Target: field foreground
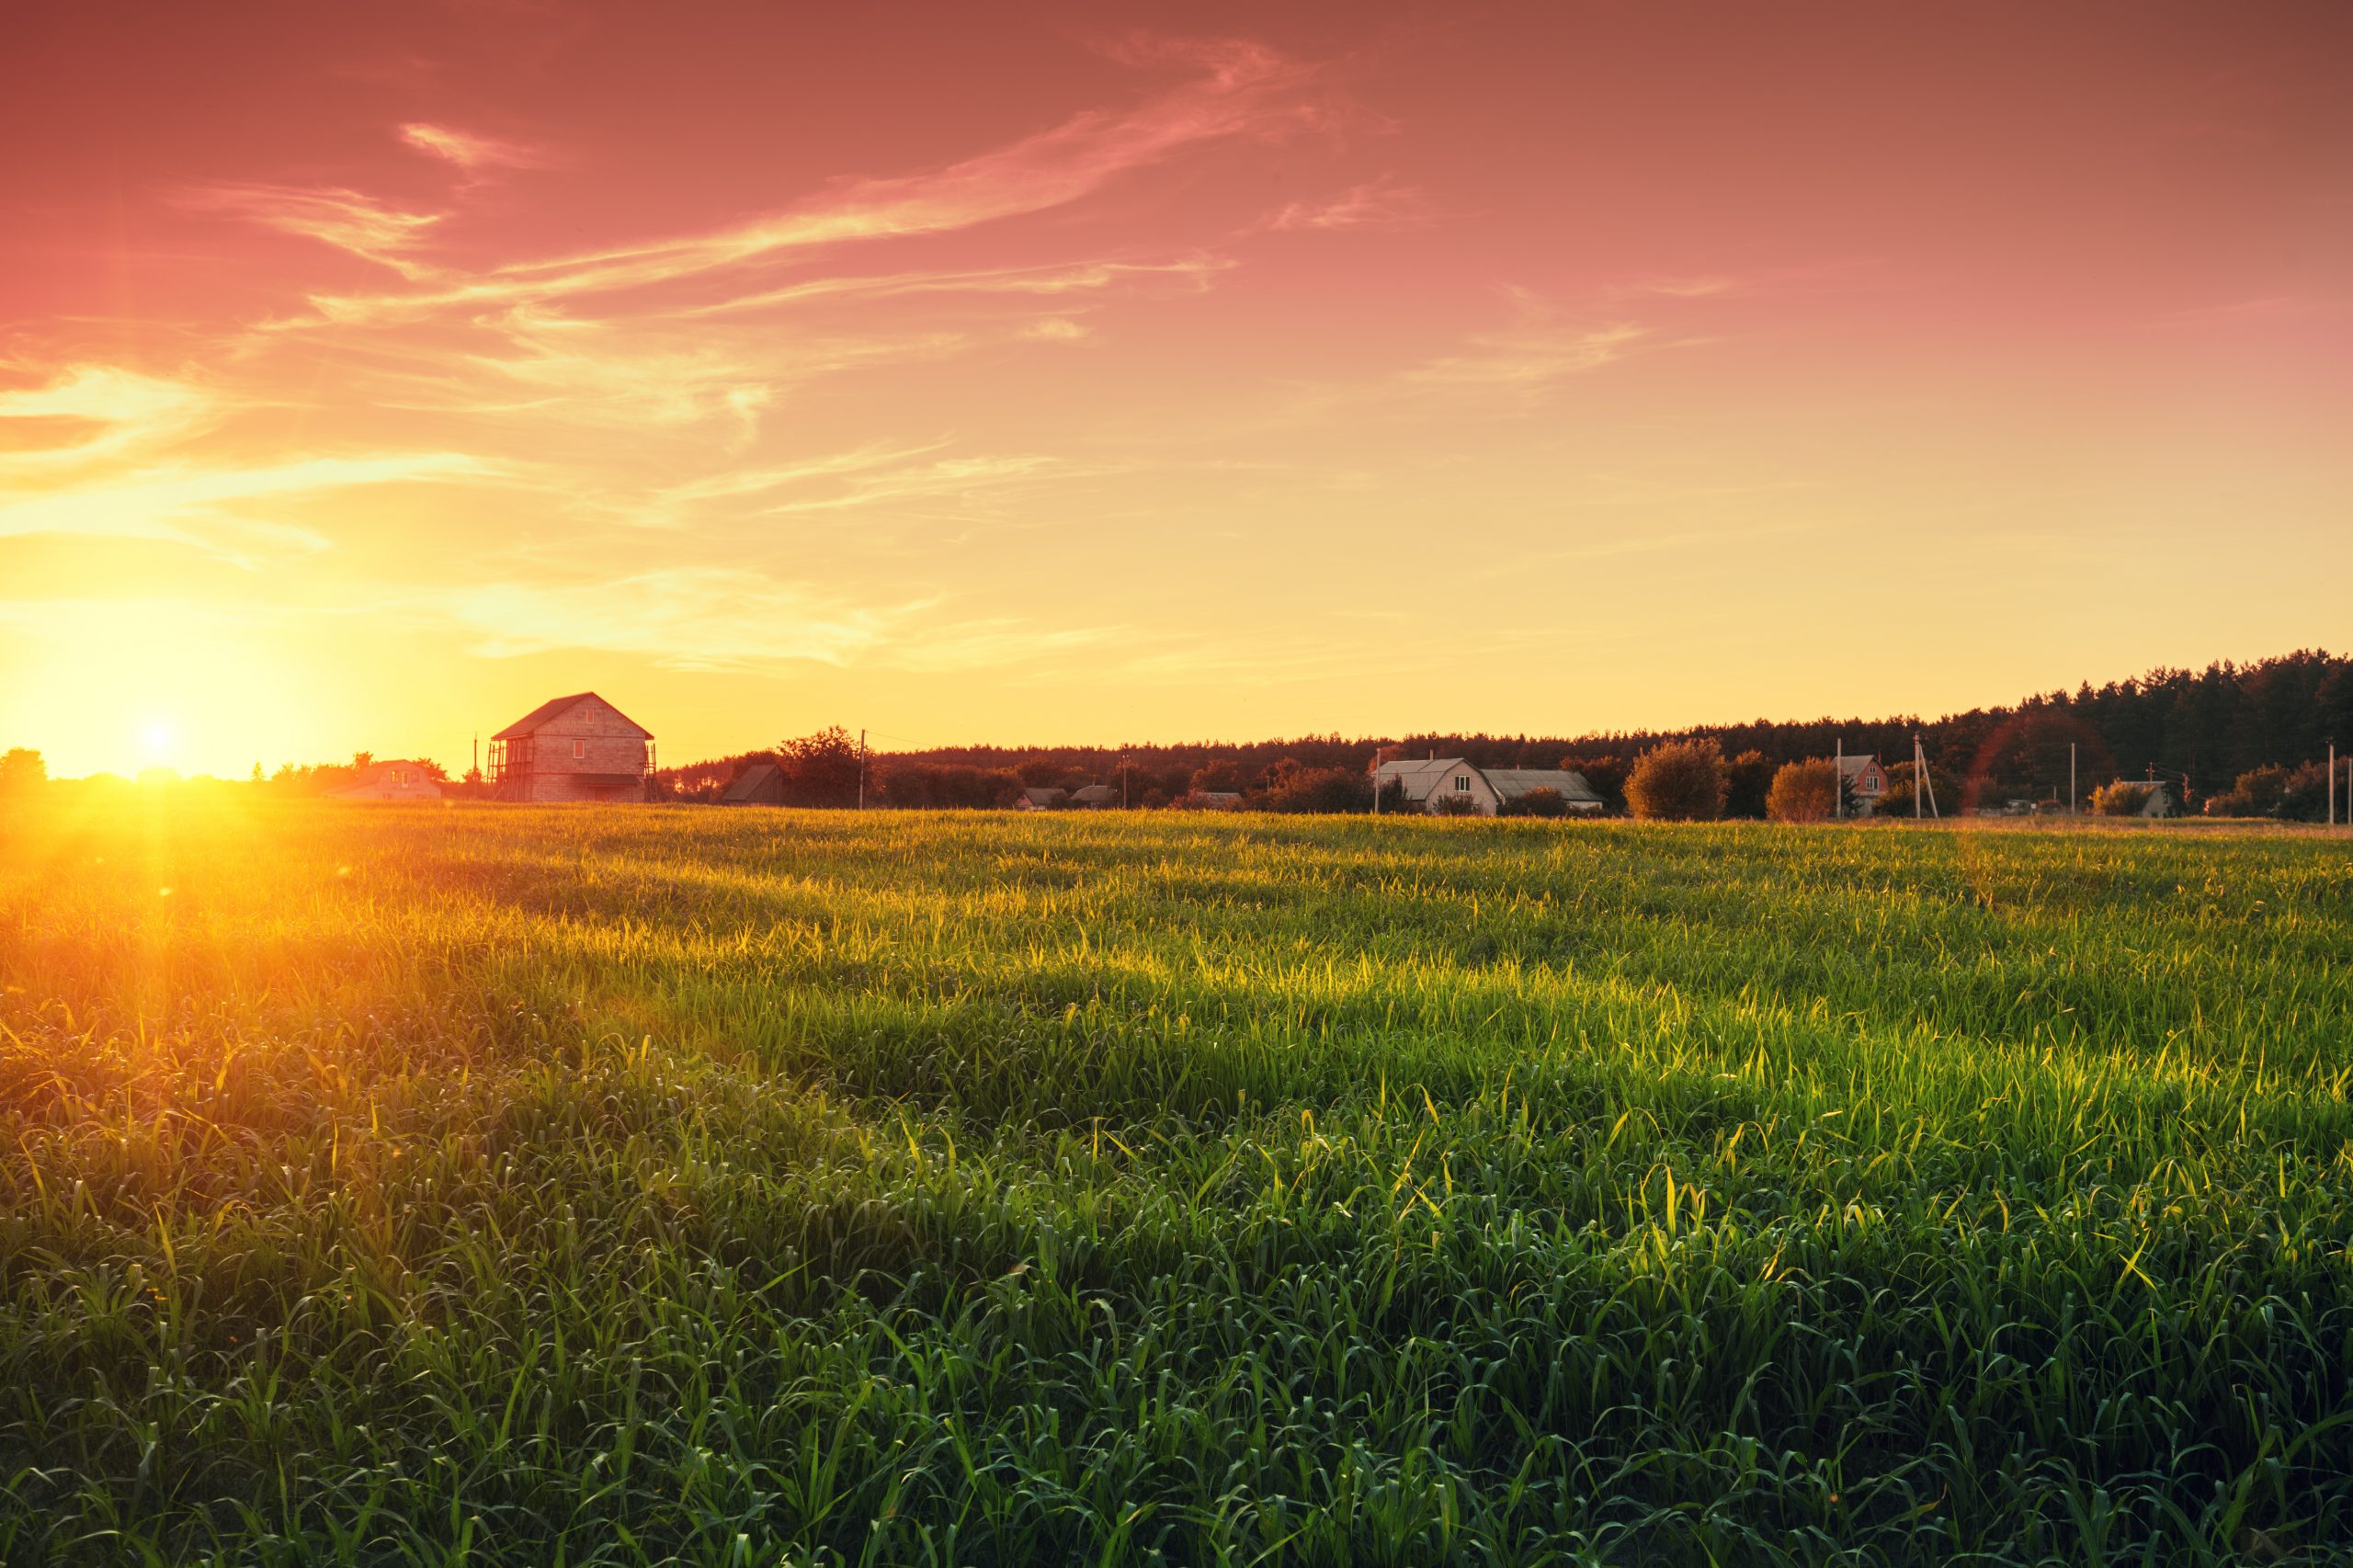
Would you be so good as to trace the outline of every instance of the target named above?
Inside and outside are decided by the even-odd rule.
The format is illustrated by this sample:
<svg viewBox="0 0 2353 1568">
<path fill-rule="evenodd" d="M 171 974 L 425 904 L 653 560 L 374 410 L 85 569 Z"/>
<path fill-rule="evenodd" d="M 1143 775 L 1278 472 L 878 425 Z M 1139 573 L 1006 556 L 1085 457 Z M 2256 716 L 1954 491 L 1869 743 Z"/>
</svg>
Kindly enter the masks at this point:
<svg viewBox="0 0 2353 1568">
<path fill-rule="evenodd" d="M 142 815 L 0 817 L 0 1562 L 623 1563 L 2336 1561 L 2353 1551 L 2353 858 L 2343 840 L 2287 836 L 1063 816 L 279 807 L 247 813 L 157 803 Z"/>
</svg>

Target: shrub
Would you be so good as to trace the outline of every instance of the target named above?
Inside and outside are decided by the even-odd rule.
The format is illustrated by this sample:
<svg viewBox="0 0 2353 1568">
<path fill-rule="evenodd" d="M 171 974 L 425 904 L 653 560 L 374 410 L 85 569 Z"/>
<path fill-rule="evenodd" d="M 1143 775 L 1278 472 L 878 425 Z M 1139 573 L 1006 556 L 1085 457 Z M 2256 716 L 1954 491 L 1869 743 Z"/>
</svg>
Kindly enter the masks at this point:
<svg viewBox="0 0 2353 1568">
<path fill-rule="evenodd" d="M 1727 768 L 1719 743 L 1711 737 L 1659 744 L 1639 757 L 1626 783 L 1626 798 L 1635 817 L 1655 821 L 1713 821 L 1722 814 L 1728 784 Z"/>
<path fill-rule="evenodd" d="M 1569 811 L 1567 800 L 1558 790 L 1540 786 L 1499 805 L 1497 815 L 1510 817 L 1559 818 L 1567 815 Z"/>
<path fill-rule="evenodd" d="M 2241 774 L 2230 790 L 2211 799 L 2204 807 L 2209 815 L 2267 817 L 2295 821 L 2322 821 L 2328 813 L 2326 768 L 2321 764 L 2309 762 L 2292 769 L 2278 765 L 2266 765 Z"/>
<path fill-rule="evenodd" d="M 1843 783 L 1839 768 L 1832 759 L 1813 758 L 1784 765 L 1773 776 L 1766 799 L 1766 814 L 1776 823 L 1813 823 L 1834 816 Z"/>
<path fill-rule="evenodd" d="M 1759 751 L 1751 748 L 1727 763 L 1727 793 L 1724 813 L 1727 817 L 1757 820 L 1769 815 L 1769 790 L 1778 775 L 1773 764 Z"/>
<path fill-rule="evenodd" d="M 2148 784 L 2118 780 L 2094 790 L 2089 803 L 2092 811 L 2099 814 L 2119 817 L 2139 816 L 2146 809 L 2154 792 Z"/>
<path fill-rule="evenodd" d="M 1449 791 L 1436 796 L 1430 801 L 1427 809 L 1429 814 L 1446 817 L 1459 817 L 1476 816 L 1483 814 L 1477 801 L 1470 796 L 1456 794 Z"/>
<path fill-rule="evenodd" d="M 1290 758 L 1284 758 L 1271 770 L 1268 779 L 1267 806 L 1277 812 L 1329 813 L 1368 811 L 1371 805 L 1372 785 L 1370 775 L 1347 767 L 1319 768 L 1306 767 Z"/>
</svg>

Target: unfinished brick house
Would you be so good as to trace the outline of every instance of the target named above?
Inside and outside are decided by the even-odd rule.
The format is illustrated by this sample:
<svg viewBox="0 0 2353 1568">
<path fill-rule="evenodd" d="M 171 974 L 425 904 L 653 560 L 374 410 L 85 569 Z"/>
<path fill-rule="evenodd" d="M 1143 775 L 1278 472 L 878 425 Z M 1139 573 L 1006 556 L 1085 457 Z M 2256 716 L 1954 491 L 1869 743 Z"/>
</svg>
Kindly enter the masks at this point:
<svg viewBox="0 0 2353 1568">
<path fill-rule="evenodd" d="M 492 737 L 489 758 L 489 780 L 495 799 L 519 802 L 643 801 L 647 797 L 647 779 L 652 762 L 652 734 L 593 691 L 552 699 Z"/>
</svg>

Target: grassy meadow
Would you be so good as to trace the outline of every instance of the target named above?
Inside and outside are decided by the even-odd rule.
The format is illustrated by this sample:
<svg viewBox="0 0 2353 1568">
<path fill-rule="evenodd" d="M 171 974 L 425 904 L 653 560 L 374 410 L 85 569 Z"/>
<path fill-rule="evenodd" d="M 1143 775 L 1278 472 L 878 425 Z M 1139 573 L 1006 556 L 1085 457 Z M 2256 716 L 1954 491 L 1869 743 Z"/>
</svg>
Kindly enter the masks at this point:
<svg viewBox="0 0 2353 1568">
<path fill-rule="evenodd" d="M 1586 824 L 1202 816 L 207 806 L 159 797 L 124 812 L 28 808 L 0 818 L 0 1562 L 267 1564 L 2321 1562 L 2353 1551 L 2353 845 L 2315 835 Z"/>
</svg>

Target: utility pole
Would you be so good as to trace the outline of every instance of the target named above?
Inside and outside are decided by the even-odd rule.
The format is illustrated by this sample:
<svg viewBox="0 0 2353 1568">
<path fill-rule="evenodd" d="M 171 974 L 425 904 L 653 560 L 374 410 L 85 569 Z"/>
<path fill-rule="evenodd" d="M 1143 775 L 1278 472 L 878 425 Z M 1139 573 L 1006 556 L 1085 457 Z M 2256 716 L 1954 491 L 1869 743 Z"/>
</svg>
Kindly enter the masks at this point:
<svg viewBox="0 0 2353 1568">
<path fill-rule="evenodd" d="M 1121 781 L 1121 790 L 1122 811 L 1130 808 L 1129 770 L 1129 756 L 1123 753 L 1120 757 L 1120 764 Z"/>
<path fill-rule="evenodd" d="M 1915 755 L 1915 820 L 1921 813 L 1921 797 L 1926 794 L 1927 813 L 1939 819 L 1941 815 L 1934 796 L 1933 784 L 1925 757 L 1924 745 L 1916 731 L 1914 736 Z"/>
<path fill-rule="evenodd" d="M 859 737 L 858 797 L 858 809 L 862 812 L 864 808 L 866 792 L 867 750 L 867 732 L 862 726 Z"/>
<path fill-rule="evenodd" d="M 2076 767 L 2077 750 L 2077 743 L 2070 742 L 2069 811 L 2071 816 L 2076 812 L 2077 783 Z"/>
<path fill-rule="evenodd" d="M 2327 826 L 2333 828 L 2336 824 L 2336 748 L 2332 740 L 2328 747 L 2327 789 Z M 2348 807 L 2349 812 L 2353 812 L 2353 807 Z"/>
<path fill-rule="evenodd" d="M 1844 775 L 1843 761 L 1843 736 L 1834 742 L 1834 820 L 1843 818 Z"/>
</svg>

